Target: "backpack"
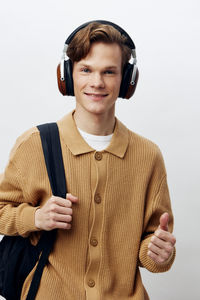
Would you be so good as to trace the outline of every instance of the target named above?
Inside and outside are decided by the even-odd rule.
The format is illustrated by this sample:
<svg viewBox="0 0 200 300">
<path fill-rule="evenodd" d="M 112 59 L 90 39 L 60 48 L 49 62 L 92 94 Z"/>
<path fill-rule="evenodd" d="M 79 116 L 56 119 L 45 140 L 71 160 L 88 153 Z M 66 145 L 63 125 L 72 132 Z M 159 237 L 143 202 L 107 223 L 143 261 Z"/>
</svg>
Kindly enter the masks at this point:
<svg viewBox="0 0 200 300">
<path fill-rule="evenodd" d="M 0 243 L 0 295 L 4 297 L 7 300 L 20 300 L 21 292 L 24 281 L 36 264 L 38 262 L 29 290 L 26 300 L 34 300 L 39 286 L 43 270 L 46 264 L 48 264 L 48 257 L 53 248 L 56 237 L 57 230 L 50 231 L 43 231 L 37 245 L 32 245 L 28 237 L 24 238 L 20 236 L 4 236 Z M 37 126 L 40 132 L 42 145 L 47 171 L 53 195 L 65 198 L 67 193 L 65 173 L 64 168 L 58 128 L 56 123 L 49 123 Z"/>
</svg>

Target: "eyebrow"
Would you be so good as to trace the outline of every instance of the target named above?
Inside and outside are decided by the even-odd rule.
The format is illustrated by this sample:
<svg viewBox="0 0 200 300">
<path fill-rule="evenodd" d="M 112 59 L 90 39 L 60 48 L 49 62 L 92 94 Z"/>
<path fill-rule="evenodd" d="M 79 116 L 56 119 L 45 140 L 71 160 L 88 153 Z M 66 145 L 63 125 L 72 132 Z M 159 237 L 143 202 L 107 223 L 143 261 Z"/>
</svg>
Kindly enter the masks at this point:
<svg viewBox="0 0 200 300">
<path fill-rule="evenodd" d="M 117 69 L 117 67 L 115 66 L 109 66 L 107 67 L 105 68 L 108 69 L 106 68 L 110 69 Z"/>
<path fill-rule="evenodd" d="M 88 63 L 80 63 L 80 67 L 85 67 L 90 68 L 93 66 L 86 64 Z M 107 67 L 103 68 L 104 69 L 117 69 L 117 66 L 105 66 Z"/>
</svg>

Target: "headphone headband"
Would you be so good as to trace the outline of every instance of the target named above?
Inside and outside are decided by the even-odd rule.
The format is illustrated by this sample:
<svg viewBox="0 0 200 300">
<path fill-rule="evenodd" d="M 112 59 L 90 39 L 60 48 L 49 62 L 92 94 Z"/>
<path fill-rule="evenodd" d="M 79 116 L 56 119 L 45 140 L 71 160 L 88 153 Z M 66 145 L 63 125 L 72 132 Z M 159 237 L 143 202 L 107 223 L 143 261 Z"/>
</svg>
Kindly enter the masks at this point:
<svg viewBox="0 0 200 300">
<path fill-rule="evenodd" d="M 66 45 L 70 45 L 69 44 L 77 32 L 84 28 L 91 23 L 95 22 L 98 23 L 108 25 L 110 25 L 120 32 L 123 35 L 127 38 L 127 41 L 125 43 L 127 46 L 133 50 L 135 50 L 135 45 L 133 41 L 126 31 L 122 28 L 116 24 L 109 21 L 103 20 L 93 20 L 95 21 L 90 21 L 85 23 L 81 25 L 72 32 L 69 36 L 65 42 Z"/>
</svg>

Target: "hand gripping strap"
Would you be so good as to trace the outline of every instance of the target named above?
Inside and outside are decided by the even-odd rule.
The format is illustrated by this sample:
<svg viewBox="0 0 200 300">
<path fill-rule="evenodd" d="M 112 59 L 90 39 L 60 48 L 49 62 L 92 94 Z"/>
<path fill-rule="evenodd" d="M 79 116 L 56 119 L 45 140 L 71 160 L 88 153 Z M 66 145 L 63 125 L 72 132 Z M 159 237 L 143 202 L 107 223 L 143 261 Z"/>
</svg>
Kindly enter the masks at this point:
<svg viewBox="0 0 200 300">
<path fill-rule="evenodd" d="M 63 162 L 62 153 L 59 136 L 58 128 L 56 123 L 50 123 L 37 126 L 40 132 L 45 161 L 51 187 L 53 195 L 61 197 L 66 198 L 67 189 L 66 184 L 66 180 Z M 39 286 L 43 270 L 48 261 L 48 257 L 53 247 L 56 238 L 56 234 L 57 230 L 53 230 L 51 231 L 44 231 L 37 245 L 42 251 L 37 267 L 34 274 L 28 294 L 26 300 L 34 300 Z"/>
</svg>

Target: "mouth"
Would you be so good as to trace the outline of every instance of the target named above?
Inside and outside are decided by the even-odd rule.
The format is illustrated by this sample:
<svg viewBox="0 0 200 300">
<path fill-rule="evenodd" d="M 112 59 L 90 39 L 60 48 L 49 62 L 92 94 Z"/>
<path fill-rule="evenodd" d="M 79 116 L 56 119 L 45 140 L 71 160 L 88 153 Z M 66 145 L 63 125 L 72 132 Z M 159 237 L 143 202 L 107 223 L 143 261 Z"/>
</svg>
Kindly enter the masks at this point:
<svg viewBox="0 0 200 300">
<path fill-rule="evenodd" d="M 94 100 L 101 100 L 107 96 L 109 95 L 105 93 L 104 94 L 100 93 L 89 93 L 85 92 L 84 94 L 90 98 Z"/>
</svg>

